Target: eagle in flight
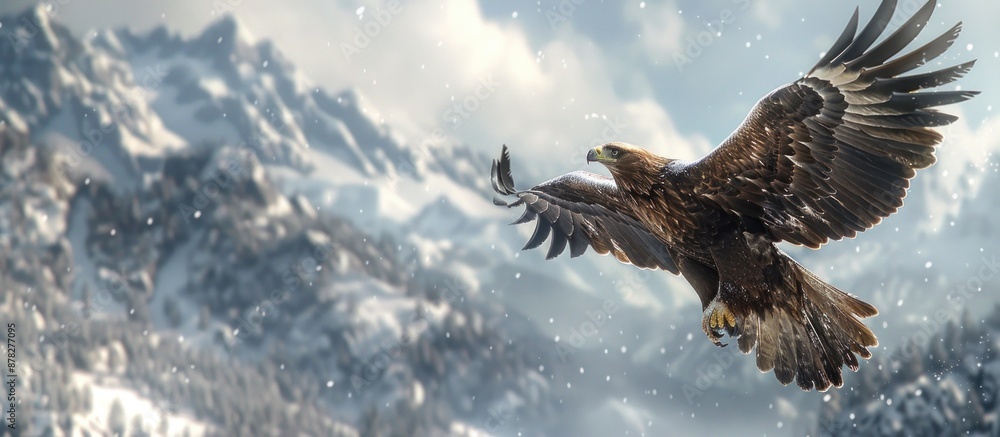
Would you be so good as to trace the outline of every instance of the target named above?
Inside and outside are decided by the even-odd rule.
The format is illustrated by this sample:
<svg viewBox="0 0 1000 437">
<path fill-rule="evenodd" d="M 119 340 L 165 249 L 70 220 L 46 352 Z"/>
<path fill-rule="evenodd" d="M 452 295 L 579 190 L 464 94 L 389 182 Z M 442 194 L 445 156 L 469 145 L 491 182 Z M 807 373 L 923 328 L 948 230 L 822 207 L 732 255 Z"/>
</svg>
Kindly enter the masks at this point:
<svg viewBox="0 0 1000 437">
<path fill-rule="evenodd" d="M 582 255 L 588 247 L 640 268 L 660 269 L 683 276 L 697 292 L 703 308 L 702 329 L 716 346 L 727 333 L 744 354 L 756 350 L 756 364 L 761 372 L 772 371 L 784 386 L 795 380 L 804 391 L 843 385 L 842 366 L 858 371 L 859 357 L 871 358 L 869 347 L 878 346 L 876 336 L 859 320 L 878 314 L 877 308 L 824 282 L 774 245 L 782 241 L 815 249 L 831 240 L 850 239 L 900 209 L 914 173 L 935 163 L 934 151 L 943 136 L 933 129 L 954 122 L 958 117 L 936 111 L 935 107 L 965 101 L 978 93 L 970 90 L 923 91 L 956 81 L 972 68 L 974 61 L 930 72 L 907 74 L 944 53 L 960 35 L 961 22 L 920 48 L 897 56 L 927 24 L 937 1 L 928 1 L 892 33 L 878 41 L 896 10 L 896 0 L 884 0 L 868 24 L 859 33 L 857 8 L 841 36 L 805 76 L 764 96 L 730 137 L 701 159 L 692 162 L 660 157 L 634 145 L 614 141 L 589 150 L 586 161 L 602 163 L 613 177 L 579 171 L 568 173 L 521 192 L 514 188 L 506 145 L 492 169 L 492 187 L 498 194 L 517 198 L 510 202 L 495 197 L 494 204 L 510 207 L 525 206 L 523 214 L 514 225 L 536 220 L 536 229 L 524 249 L 534 249 L 550 238 L 547 258 L 557 257 L 568 247 L 571 258 Z"/>
</svg>

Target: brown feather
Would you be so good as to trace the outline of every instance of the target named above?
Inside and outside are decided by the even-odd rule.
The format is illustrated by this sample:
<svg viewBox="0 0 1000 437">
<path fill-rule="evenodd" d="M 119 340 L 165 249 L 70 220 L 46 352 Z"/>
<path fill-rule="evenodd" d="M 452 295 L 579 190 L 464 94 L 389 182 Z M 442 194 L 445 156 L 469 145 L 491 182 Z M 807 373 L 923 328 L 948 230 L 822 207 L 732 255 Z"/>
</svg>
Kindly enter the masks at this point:
<svg viewBox="0 0 1000 437">
<path fill-rule="evenodd" d="M 806 76 L 761 98 L 744 121 L 727 139 L 702 159 L 688 163 L 661 157 L 633 145 L 614 142 L 596 148 L 587 157 L 605 164 L 613 178 L 575 171 L 523 191 L 515 190 L 506 146 L 491 168 L 491 184 L 499 195 L 517 197 L 511 204 L 497 198 L 497 205 L 527 208 L 517 223 L 538 220 L 536 231 L 525 248 L 537 247 L 549 238 L 548 258 L 556 257 L 568 246 L 572 257 L 582 254 L 587 247 L 643 268 L 657 268 L 684 275 L 701 299 L 705 332 L 717 344 L 724 331 L 737 338 L 740 351 L 755 352 L 757 367 L 764 372 L 773 371 L 779 382 L 822 391 L 844 383 L 842 369 L 858 370 L 858 357 L 867 359 L 879 341 L 860 319 L 877 315 L 876 308 L 822 281 L 774 246 L 779 241 L 816 248 L 831 240 L 854 237 L 897 211 L 917 170 L 931 165 L 942 136 L 934 128 L 954 122 L 957 117 L 936 111 L 936 107 L 968 100 L 977 94 L 969 91 L 927 91 L 962 77 L 972 66 L 972 62 L 926 73 L 901 76 L 942 54 L 957 38 L 960 25 L 910 53 L 900 53 L 926 25 L 935 6 L 932 0 L 889 36 L 882 38 L 896 5 L 894 0 L 886 0 L 858 35 L 857 11 L 831 50 Z"/>
</svg>

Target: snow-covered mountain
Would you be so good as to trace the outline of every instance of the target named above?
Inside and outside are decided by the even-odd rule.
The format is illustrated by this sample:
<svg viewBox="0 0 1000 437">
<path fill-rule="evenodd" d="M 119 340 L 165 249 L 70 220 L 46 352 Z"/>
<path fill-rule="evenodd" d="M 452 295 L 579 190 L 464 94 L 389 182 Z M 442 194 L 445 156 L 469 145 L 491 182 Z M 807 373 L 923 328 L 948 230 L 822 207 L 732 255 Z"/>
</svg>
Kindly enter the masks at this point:
<svg viewBox="0 0 1000 437">
<path fill-rule="evenodd" d="M 16 319 L 33 365 L 25 378 L 24 423 L 54 433 L 136 431 L 203 434 L 394 434 L 399 433 L 532 435 L 651 434 L 732 429 L 714 415 L 736 414 L 749 430 L 811 431 L 823 396 L 780 385 L 732 348 L 717 349 L 702 338 L 698 302 L 684 280 L 661 272 L 641 271 L 595 255 L 542 262 L 544 251 L 519 252 L 531 229 L 505 225 L 517 215 L 492 205 L 487 181 L 490 158 L 438 135 L 410 139 L 385 124 L 357 90 L 332 93 L 314 85 L 268 41 L 257 41 L 238 20 L 225 16 L 194 37 L 183 37 L 163 27 L 145 33 L 109 29 L 74 36 L 39 7 L 1 19 L 0 67 L 0 113 L 4 177 L 0 202 L 0 283 L 4 284 L 0 315 Z M 946 143 L 939 165 L 918 177 L 904 211 L 857 240 L 835 243 L 817 252 L 789 248 L 797 258 L 832 283 L 876 303 L 883 313 L 871 322 L 888 352 L 942 306 L 956 319 L 969 302 L 991 302 L 993 298 L 957 289 L 997 252 L 991 188 L 999 182 L 992 152 L 1000 147 L 989 125 L 975 127 L 977 150 Z M 526 187 L 536 170 L 514 154 L 515 180 Z"/>
<path fill-rule="evenodd" d="M 29 429 L 59 433 L 160 431 L 216 435 L 240 433 L 281 434 L 298 430 L 312 434 L 418 431 L 432 433 L 477 432 L 516 417 L 536 433 L 545 428 L 556 398 L 545 394 L 549 383 L 534 362 L 552 354 L 549 337 L 518 313 L 510 313 L 484 295 L 476 259 L 501 258 L 447 241 L 457 233 L 476 235 L 489 216 L 501 217 L 490 203 L 482 173 L 489 160 L 454 144 L 409 145 L 365 113 L 363 98 L 351 90 L 334 96 L 308 85 L 268 42 L 254 43 L 234 19 L 225 18 L 189 41 L 160 29 L 138 36 L 127 30 L 98 32 L 78 40 L 37 6 L 18 16 L 0 18 L 2 37 L 18 43 L 0 48 L 0 102 L 5 158 L 5 216 L 4 313 L 17 321 L 21 335 L 40 345 L 25 352 L 33 367 L 26 371 L 22 415 Z M 210 395 L 215 380 L 237 381 L 238 388 Z M 525 322 L 515 330 L 504 325 L 508 318 Z M 241 392 L 260 385 L 263 397 Z M 246 420 L 266 413 L 268 420 Z"/>
<path fill-rule="evenodd" d="M 957 321 L 950 321 L 923 336 L 922 340 L 897 350 L 892 354 L 874 359 L 877 365 L 863 369 L 854 390 L 833 393 L 827 398 L 815 429 L 819 435 L 995 435 L 1000 431 L 1000 405 L 997 398 L 1000 381 L 1000 365 L 996 352 L 998 345 L 997 333 L 1000 328 L 1000 306 L 996 306 L 985 318 L 976 320 L 966 314 Z"/>
</svg>

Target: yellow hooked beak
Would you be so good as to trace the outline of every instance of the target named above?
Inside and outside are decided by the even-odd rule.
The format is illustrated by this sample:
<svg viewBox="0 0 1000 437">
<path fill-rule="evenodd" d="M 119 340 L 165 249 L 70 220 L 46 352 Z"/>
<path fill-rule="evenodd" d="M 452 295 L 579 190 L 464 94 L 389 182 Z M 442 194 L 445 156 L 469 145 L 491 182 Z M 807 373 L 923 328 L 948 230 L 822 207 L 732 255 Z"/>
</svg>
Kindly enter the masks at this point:
<svg viewBox="0 0 1000 437">
<path fill-rule="evenodd" d="M 586 158 L 588 163 L 593 162 L 597 162 L 604 159 L 603 151 L 601 146 L 597 146 L 589 151 Z"/>
</svg>

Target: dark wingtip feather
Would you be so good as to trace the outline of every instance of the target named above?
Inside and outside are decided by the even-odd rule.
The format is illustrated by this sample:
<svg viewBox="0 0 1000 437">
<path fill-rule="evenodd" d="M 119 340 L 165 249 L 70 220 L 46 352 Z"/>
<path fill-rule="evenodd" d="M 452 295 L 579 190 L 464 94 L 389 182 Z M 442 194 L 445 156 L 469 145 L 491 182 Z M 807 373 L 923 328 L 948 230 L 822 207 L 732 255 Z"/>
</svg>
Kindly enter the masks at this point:
<svg viewBox="0 0 1000 437">
<path fill-rule="evenodd" d="M 498 194 L 505 195 L 510 195 L 516 193 L 510 167 L 510 156 L 506 145 L 503 145 L 500 159 L 492 161 L 491 176 L 491 186 Z"/>
<path fill-rule="evenodd" d="M 849 45 L 853 39 L 856 33 L 859 19 L 859 9 L 856 7 L 852 16 L 848 24 L 836 41 L 827 52 L 810 71 L 807 75 L 808 76 L 818 68 L 826 65 L 844 51 Z"/>
<path fill-rule="evenodd" d="M 570 254 L 571 258 L 574 258 L 583 255 L 589 245 L 589 241 L 586 237 L 582 231 L 576 232 L 576 231 L 569 237 L 570 249 Z"/>
<path fill-rule="evenodd" d="M 889 23 L 893 15 L 896 8 L 896 0 L 884 0 L 866 25 L 862 30 L 846 49 L 835 58 L 831 63 L 838 64 L 852 60 L 864 53 L 885 29 Z"/>
<path fill-rule="evenodd" d="M 536 227 L 532 236 L 522 249 L 523 250 L 530 250 L 539 247 L 549 235 L 552 226 L 546 221 L 540 218 L 536 223 Z"/>
<path fill-rule="evenodd" d="M 879 66 L 867 69 L 865 73 L 877 77 L 884 78 L 893 77 L 907 72 L 917 68 L 938 57 L 950 48 L 958 37 L 962 29 L 962 22 L 960 22 L 931 41 L 916 49 L 904 55 L 898 57 Z"/>
<path fill-rule="evenodd" d="M 498 162 L 495 158 L 492 162 L 490 179 L 491 185 L 495 192 L 502 195 L 508 195 L 500 186 L 498 182 Z"/>
<path fill-rule="evenodd" d="M 849 68 L 861 68 L 879 65 L 898 53 L 914 40 L 925 27 L 934 11 L 935 1 L 929 1 L 917 11 L 902 25 L 876 47 L 865 53 L 858 53 L 853 57 L 843 59 Z"/>
<path fill-rule="evenodd" d="M 932 92 L 904 93 L 894 94 L 890 99 L 888 104 L 908 108 L 913 111 L 920 109 L 948 105 L 962 102 L 970 99 L 976 95 L 979 91 L 934 91 Z"/>
<path fill-rule="evenodd" d="M 568 240 L 566 236 L 562 233 L 557 231 L 556 232 L 552 232 L 552 236 L 549 249 L 546 255 L 546 259 L 550 260 L 555 258 L 563 252 L 567 246 Z"/>
<path fill-rule="evenodd" d="M 494 196 L 492 200 L 494 205 L 499 206 L 508 206 L 508 203 L 505 201 Z"/>
<path fill-rule="evenodd" d="M 499 174 L 500 180 L 504 188 L 511 194 L 516 192 L 512 176 L 510 165 L 510 155 L 507 147 L 504 143 L 502 147 L 501 157 L 499 165 Z"/>
<path fill-rule="evenodd" d="M 955 81 L 966 75 L 976 65 L 976 60 L 972 60 L 964 63 L 934 71 L 907 76 L 901 76 L 890 78 L 876 78 L 873 90 L 877 90 L 881 92 L 911 92 L 924 89 L 939 87 Z"/>
<path fill-rule="evenodd" d="M 538 215 L 529 209 L 531 208 L 525 208 L 525 209 L 521 216 L 516 220 L 509 225 L 516 225 L 523 224 L 535 219 Z"/>
<path fill-rule="evenodd" d="M 959 65 L 957 74 L 963 76 L 969 72 L 975 66 L 979 59 L 974 59 L 967 62 Z"/>
</svg>

